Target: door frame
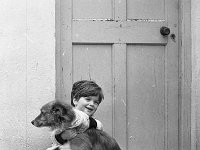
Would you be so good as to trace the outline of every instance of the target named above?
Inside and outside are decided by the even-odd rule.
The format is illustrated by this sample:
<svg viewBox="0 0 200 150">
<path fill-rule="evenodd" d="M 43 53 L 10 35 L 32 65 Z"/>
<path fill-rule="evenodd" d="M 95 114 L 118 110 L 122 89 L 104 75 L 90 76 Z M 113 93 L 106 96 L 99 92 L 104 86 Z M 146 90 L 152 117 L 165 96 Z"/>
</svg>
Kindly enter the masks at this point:
<svg viewBox="0 0 200 150">
<path fill-rule="evenodd" d="M 191 96 L 191 92 L 192 70 L 192 60 L 191 49 L 192 51 L 191 42 L 191 0 L 179 0 L 179 39 L 179 150 L 196 150 L 196 142 L 195 128 L 196 130 L 195 123 L 195 108 L 192 101 Z M 65 61 L 63 55 L 63 48 L 66 48 L 66 32 L 64 32 L 68 26 L 66 26 L 65 22 L 67 18 L 66 17 L 71 14 L 66 15 L 65 13 L 68 6 L 72 4 L 66 4 L 66 0 L 55 0 L 55 22 L 56 32 L 55 36 L 56 40 L 56 52 L 55 56 L 56 56 L 55 60 L 56 64 L 56 99 L 63 100 L 66 96 L 63 90 L 63 68 Z"/>
</svg>

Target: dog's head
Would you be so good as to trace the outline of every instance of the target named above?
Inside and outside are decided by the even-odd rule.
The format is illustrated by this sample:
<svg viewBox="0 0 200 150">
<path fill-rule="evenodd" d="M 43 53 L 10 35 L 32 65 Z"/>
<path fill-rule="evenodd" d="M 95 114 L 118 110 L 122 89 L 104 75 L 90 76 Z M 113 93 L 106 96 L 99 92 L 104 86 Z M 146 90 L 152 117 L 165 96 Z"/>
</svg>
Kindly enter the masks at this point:
<svg viewBox="0 0 200 150">
<path fill-rule="evenodd" d="M 72 107 L 68 104 L 56 101 L 52 101 L 44 105 L 41 109 L 41 113 L 31 122 L 34 126 L 39 127 L 50 127 L 52 130 L 57 129 L 61 129 L 62 131 L 62 128 L 70 127 L 71 125 L 71 124 L 75 118 L 75 114 Z"/>
</svg>

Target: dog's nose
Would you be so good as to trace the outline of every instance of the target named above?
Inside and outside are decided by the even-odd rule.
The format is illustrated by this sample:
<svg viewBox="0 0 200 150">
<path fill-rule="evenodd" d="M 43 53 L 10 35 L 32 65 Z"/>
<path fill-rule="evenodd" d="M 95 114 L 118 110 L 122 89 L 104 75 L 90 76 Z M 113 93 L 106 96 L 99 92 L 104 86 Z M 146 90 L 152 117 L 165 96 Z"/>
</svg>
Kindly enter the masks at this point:
<svg viewBox="0 0 200 150">
<path fill-rule="evenodd" d="M 33 124 L 34 126 L 34 120 L 30 122 Z"/>
</svg>

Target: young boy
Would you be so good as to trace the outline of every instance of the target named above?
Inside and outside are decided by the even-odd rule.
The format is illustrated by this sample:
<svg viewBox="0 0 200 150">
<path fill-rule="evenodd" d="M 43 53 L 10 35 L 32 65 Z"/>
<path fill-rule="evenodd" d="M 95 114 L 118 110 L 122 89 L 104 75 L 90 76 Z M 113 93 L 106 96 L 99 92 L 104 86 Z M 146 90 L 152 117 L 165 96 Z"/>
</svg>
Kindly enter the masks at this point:
<svg viewBox="0 0 200 150">
<path fill-rule="evenodd" d="M 62 145 L 77 135 L 77 134 L 82 133 L 89 128 L 95 128 L 99 130 L 103 130 L 103 127 L 101 122 L 93 118 L 93 116 L 102 100 L 104 99 L 104 96 L 101 87 L 98 86 L 95 82 L 86 80 L 80 80 L 82 81 L 75 82 L 73 85 L 71 95 L 71 104 L 74 108 L 77 117 L 76 118 L 70 130 L 67 130 L 61 133 L 57 134 L 54 135 L 54 140 L 58 145 Z"/>
</svg>

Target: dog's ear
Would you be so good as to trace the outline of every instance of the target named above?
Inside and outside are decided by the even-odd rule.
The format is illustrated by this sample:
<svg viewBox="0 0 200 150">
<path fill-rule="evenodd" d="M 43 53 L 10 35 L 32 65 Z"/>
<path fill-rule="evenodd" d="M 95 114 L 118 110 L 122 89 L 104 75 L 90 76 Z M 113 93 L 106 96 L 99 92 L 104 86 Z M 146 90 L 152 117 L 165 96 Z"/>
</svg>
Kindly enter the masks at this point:
<svg viewBox="0 0 200 150">
<path fill-rule="evenodd" d="M 74 119 L 75 115 L 71 106 L 67 104 L 63 104 L 59 102 L 56 102 L 52 107 L 52 113 L 58 116 L 63 118 L 64 119 L 68 121 L 72 121 Z"/>
<path fill-rule="evenodd" d="M 64 115 L 66 111 L 64 106 L 59 103 L 55 103 L 52 107 L 52 110 L 51 108 L 52 113 L 56 115 L 63 116 Z"/>
</svg>

